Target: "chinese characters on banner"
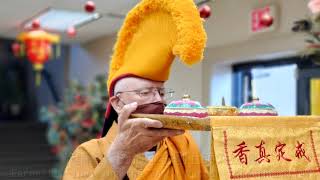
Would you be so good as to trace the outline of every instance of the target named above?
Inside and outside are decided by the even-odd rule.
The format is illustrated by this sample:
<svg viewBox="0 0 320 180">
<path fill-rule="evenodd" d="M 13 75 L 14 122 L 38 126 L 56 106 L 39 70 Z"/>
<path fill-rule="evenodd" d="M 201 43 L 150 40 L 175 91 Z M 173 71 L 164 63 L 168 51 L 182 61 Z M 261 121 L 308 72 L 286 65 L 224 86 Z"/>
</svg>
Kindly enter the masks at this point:
<svg viewBox="0 0 320 180">
<path fill-rule="evenodd" d="M 296 121 L 297 124 L 289 124 L 293 127 L 279 128 L 278 125 L 272 126 L 266 123 L 269 127 L 222 127 L 212 128 L 212 149 L 210 176 L 211 180 L 231 179 L 258 179 L 265 178 L 269 180 L 275 180 L 279 179 L 283 180 L 300 179 L 320 179 L 320 164 L 319 160 L 320 150 L 320 128 L 317 127 L 303 128 L 299 125 L 300 121 Z M 316 122 L 320 124 L 320 120 Z"/>
<path fill-rule="evenodd" d="M 237 145 L 236 149 L 234 151 L 233 150 L 234 158 L 238 158 L 240 163 L 247 165 L 248 163 L 248 158 L 247 154 L 250 150 L 247 145 L 245 141 L 242 141 L 241 143 Z M 266 144 L 264 140 L 261 140 L 260 144 L 253 146 L 257 149 L 257 158 L 256 156 L 255 162 L 259 163 L 259 164 L 263 162 L 269 163 L 272 161 L 268 158 L 272 155 L 267 152 L 266 153 L 266 149 L 264 145 Z M 286 149 L 286 143 L 283 143 L 278 141 L 278 142 L 275 146 L 274 151 L 274 155 L 278 161 L 288 161 L 289 163 L 293 159 L 285 155 L 286 154 L 286 150 L 291 150 L 292 152 L 292 149 Z M 297 141 L 294 151 L 295 151 L 295 158 L 298 159 L 304 159 L 308 161 L 309 162 L 311 161 L 308 155 L 306 155 L 306 150 L 305 152 L 304 145 L 305 143 Z"/>
<path fill-rule="evenodd" d="M 239 117 L 223 117 L 218 116 L 216 117 L 211 117 L 211 141 L 210 180 L 222 180 L 227 179 L 234 180 L 261 179 L 276 180 L 309 179 L 320 180 L 320 116 L 284 116 L 270 117 L 264 116 L 258 117 Z"/>
</svg>

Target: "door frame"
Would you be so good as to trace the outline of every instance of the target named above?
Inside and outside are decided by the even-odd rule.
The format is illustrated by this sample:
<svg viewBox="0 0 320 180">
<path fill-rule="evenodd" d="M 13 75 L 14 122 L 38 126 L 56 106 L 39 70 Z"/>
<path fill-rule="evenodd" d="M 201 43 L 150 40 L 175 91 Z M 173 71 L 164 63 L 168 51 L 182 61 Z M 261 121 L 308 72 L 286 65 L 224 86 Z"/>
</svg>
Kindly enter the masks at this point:
<svg viewBox="0 0 320 180">
<path fill-rule="evenodd" d="M 297 98 L 297 111 L 298 115 L 309 115 L 311 112 L 310 92 L 310 79 L 315 77 L 319 77 L 320 79 L 320 67 L 313 67 L 311 68 L 305 68 L 299 69 L 298 75 L 297 88 L 298 93 Z"/>
<path fill-rule="evenodd" d="M 293 64 L 297 64 L 298 68 L 307 66 L 304 64 L 310 64 L 305 62 L 309 61 L 305 59 L 302 60 L 302 58 L 298 56 L 293 56 L 295 57 L 289 57 L 281 58 L 266 60 L 255 60 L 242 63 L 234 64 L 232 67 L 233 76 L 233 80 L 232 85 L 233 85 L 232 92 L 232 105 L 238 107 L 239 107 L 247 101 L 251 101 L 252 99 L 252 90 L 251 83 L 246 84 L 247 87 L 244 87 L 244 84 L 245 80 L 251 82 L 252 78 L 251 69 L 256 68 L 262 68 L 287 65 Z M 245 93 L 247 93 L 249 97 L 245 97 Z"/>
</svg>

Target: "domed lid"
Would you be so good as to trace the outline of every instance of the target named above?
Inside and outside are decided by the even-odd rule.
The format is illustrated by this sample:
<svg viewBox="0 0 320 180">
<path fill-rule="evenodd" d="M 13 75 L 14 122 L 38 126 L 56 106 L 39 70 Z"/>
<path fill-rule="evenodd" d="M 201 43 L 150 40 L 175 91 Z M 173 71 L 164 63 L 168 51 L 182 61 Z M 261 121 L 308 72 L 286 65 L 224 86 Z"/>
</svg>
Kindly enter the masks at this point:
<svg viewBox="0 0 320 180">
<path fill-rule="evenodd" d="M 166 108 L 182 108 L 187 109 L 185 108 L 196 109 L 203 109 L 203 108 L 199 102 L 191 100 L 190 97 L 191 96 L 186 94 L 181 98 L 183 99 L 179 100 L 173 101 L 168 104 Z"/>
<path fill-rule="evenodd" d="M 242 110 L 243 111 L 257 111 L 261 112 L 263 111 L 267 113 L 268 114 L 270 114 L 271 113 L 276 115 L 277 113 L 277 112 L 274 106 L 269 103 L 261 103 L 263 102 L 259 101 L 259 98 L 253 98 L 253 101 L 248 103 L 243 104 L 240 108 L 240 114 Z"/>
</svg>

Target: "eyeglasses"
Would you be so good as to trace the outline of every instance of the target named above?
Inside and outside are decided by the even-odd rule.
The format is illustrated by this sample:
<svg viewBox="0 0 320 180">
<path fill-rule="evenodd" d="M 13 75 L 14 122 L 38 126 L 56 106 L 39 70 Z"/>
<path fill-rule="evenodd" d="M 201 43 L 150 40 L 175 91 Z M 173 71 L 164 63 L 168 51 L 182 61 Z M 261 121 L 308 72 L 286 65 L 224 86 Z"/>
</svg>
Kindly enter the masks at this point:
<svg viewBox="0 0 320 180">
<path fill-rule="evenodd" d="M 165 100 L 169 100 L 173 97 L 174 93 L 175 92 L 171 89 L 163 88 L 154 87 L 150 87 L 148 88 L 143 88 L 135 90 L 129 91 L 125 91 L 117 92 L 116 95 L 117 96 L 121 94 L 121 93 L 132 92 L 136 93 L 137 94 L 143 99 L 145 100 L 153 98 L 155 96 L 157 92 L 161 98 Z"/>
</svg>

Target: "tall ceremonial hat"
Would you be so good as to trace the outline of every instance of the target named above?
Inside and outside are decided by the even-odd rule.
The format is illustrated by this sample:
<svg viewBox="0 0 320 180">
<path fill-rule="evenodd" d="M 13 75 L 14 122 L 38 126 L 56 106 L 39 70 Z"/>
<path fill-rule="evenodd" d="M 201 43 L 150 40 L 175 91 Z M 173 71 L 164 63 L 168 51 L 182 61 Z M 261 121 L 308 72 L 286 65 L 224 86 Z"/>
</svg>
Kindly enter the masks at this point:
<svg viewBox="0 0 320 180">
<path fill-rule="evenodd" d="M 121 28 L 118 33 L 117 40 L 114 47 L 109 69 L 109 76 L 107 82 L 109 97 L 114 96 L 114 89 L 116 82 L 125 77 L 138 77 L 150 80 L 164 82 L 168 79 L 171 65 L 176 56 L 185 64 L 189 66 L 202 60 L 206 41 L 206 34 L 203 25 L 203 21 L 193 0 L 141 0 L 127 15 Z M 112 107 L 110 102 L 108 102 L 102 136 L 106 135 L 114 120 L 117 120 L 117 113 Z"/>
</svg>

